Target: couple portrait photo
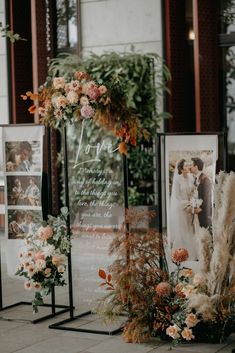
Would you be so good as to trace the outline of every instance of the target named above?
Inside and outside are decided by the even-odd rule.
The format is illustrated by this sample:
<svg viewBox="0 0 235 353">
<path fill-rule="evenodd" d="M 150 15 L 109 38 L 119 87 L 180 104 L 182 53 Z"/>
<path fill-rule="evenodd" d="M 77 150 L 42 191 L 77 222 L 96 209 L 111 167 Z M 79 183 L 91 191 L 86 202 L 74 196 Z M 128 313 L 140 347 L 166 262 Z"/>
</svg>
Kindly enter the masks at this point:
<svg viewBox="0 0 235 353">
<path fill-rule="evenodd" d="M 40 185 L 41 177 L 37 176 L 28 177 L 26 176 L 7 176 L 7 186 L 8 194 L 7 192 L 8 200 L 8 205 L 10 206 L 14 205 L 21 206 L 41 206 L 41 194 L 39 186 Z"/>
<path fill-rule="evenodd" d="M 34 141 L 31 142 L 27 141 L 17 141 L 15 142 L 6 142 L 5 150 L 6 152 L 6 172 L 25 172 L 40 171 L 41 169 L 40 162 L 41 164 L 40 157 L 40 141 Z"/>
<path fill-rule="evenodd" d="M 195 152 L 189 151 L 169 151 L 169 200 L 167 213 L 168 223 L 168 237 L 171 249 L 180 248 L 186 248 L 189 253 L 189 260 L 194 261 L 198 261 L 198 251 L 197 240 L 199 227 L 203 227 L 211 230 L 212 214 L 212 183 L 214 175 L 213 151 L 199 151 Z"/>
<path fill-rule="evenodd" d="M 41 211 L 36 211 L 12 210 L 8 210 L 8 238 L 11 239 L 22 239 L 28 234 L 30 234 L 35 233 L 40 226 L 41 218 Z"/>
</svg>

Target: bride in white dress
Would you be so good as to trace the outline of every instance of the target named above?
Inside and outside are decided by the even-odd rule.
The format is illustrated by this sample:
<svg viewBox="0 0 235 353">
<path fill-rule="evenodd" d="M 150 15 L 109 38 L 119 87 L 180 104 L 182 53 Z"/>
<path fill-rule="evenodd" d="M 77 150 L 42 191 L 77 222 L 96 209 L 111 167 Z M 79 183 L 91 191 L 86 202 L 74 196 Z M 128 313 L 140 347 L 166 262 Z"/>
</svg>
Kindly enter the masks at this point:
<svg viewBox="0 0 235 353">
<path fill-rule="evenodd" d="M 189 260 L 193 261 L 197 259 L 197 244 L 196 235 L 194 231 L 193 218 L 192 214 L 187 212 L 187 208 L 190 204 L 190 199 L 195 188 L 194 183 L 194 178 L 190 171 L 185 159 L 182 159 L 177 162 L 175 169 L 172 186 L 172 190 L 170 200 L 170 216 L 169 220 L 170 232 L 170 240 L 172 249 L 181 248 L 186 248 L 189 253 Z"/>
</svg>

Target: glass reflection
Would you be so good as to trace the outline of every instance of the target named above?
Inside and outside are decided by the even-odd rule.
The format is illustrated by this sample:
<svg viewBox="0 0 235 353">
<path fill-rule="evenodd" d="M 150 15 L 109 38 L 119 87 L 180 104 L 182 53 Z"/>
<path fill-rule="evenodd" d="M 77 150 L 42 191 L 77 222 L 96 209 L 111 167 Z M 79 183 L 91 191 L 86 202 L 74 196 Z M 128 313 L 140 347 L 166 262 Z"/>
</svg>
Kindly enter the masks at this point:
<svg viewBox="0 0 235 353">
<path fill-rule="evenodd" d="M 78 40 L 77 35 L 77 9 L 76 0 L 56 0 L 57 16 L 57 49 L 71 48 L 75 48 Z"/>
<path fill-rule="evenodd" d="M 220 1 L 221 7 L 220 11 L 221 23 L 221 33 L 225 33 L 228 34 L 235 32 L 235 0 L 222 0 Z"/>
<path fill-rule="evenodd" d="M 228 137 L 228 153 L 231 154 L 235 154 L 235 46 L 233 46 L 226 49 L 225 57 L 226 69 L 226 111 L 227 117 Z"/>
</svg>

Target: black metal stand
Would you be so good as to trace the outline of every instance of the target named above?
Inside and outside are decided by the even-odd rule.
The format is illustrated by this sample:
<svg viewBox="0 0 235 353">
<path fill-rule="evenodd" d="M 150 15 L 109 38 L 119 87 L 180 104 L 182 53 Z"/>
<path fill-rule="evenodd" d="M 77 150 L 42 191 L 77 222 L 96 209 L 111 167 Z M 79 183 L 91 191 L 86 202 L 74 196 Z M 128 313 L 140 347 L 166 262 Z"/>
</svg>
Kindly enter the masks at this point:
<svg viewBox="0 0 235 353">
<path fill-rule="evenodd" d="M 64 330 L 97 334 L 112 335 L 116 334 L 120 332 L 122 328 L 120 327 L 116 329 L 109 331 L 105 330 L 85 329 L 86 328 L 77 327 L 65 326 L 65 324 L 73 322 L 88 315 L 93 314 L 90 310 L 81 314 L 74 316 L 73 289 L 72 274 L 72 266 L 71 251 L 68 256 L 68 271 L 69 293 L 69 298 L 70 316 L 69 318 L 51 325 L 49 325 L 49 328 L 54 329 Z M 65 188 L 64 186 L 65 196 L 65 204 L 68 209 L 67 228 L 68 233 L 71 237 L 70 219 L 69 212 L 69 206 L 68 171 L 67 148 L 67 139 L 66 128 L 64 125 L 63 130 L 63 146 L 64 164 L 63 168 L 64 172 L 64 182 Z M 128 206 L 127 175 L 127 166 L 126 155 L 123 159 L 124 175 L 124 192 L 125 206 Z"/>
<path fill-rule="evenodd" d="M 47 307 L 51 308 L 51 314 L 46 315 L 42 317 L 32 320 L 25 320 L 34 324 L 38 323 L 69 311 L 70 307 L 67 305 L 59 305 L 55 303 L 55 289 L 53 286 L 51 294 L 51 304 L 44 304 L 40 306 L 43 307 Z M 51 214 L 51 198 L 52 200 L 51 193 L 51 137 L 50 130 L 48 127 L 47 132 L 47 138 L 48 148 L 47 147 L 48 154 L 48 168 L 47 187 L 47 193 L 48 197 L 47 204 L 48 209 L 47 210 L 47 214 Z M 32 303 L 31 302 L 21 301 L 7 306 L 3 306 L 2 280 L 2 276 L 1 255 L 1 247 L 0 249 L 0 312 L 6 310 L 20 306 L 26 305 L 27 306 L 32 305 Z M 25 126 L 29 126 L 29 124 L 25 124 Z M 57 308 L 62 310 L 60 310 L 56 311 Z M 13 125 L 9 125 L 13 127 L 15 126 Z M 3 124 L 2 127 L 4 128 Z M 32 125 L 35 126 L 35 124 Z"/>
</svg>

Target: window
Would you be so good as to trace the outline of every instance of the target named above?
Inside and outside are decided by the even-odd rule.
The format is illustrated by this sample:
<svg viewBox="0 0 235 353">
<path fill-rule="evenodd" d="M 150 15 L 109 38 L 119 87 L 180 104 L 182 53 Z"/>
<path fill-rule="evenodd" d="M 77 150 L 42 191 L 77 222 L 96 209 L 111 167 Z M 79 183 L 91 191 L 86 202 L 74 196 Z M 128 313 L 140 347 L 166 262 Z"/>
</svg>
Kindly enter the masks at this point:
<svg viewBox="0 0 235 353">
<path fill-rule="evenodd" d="M 223 98 L 223 105 L 222 109 L 224 125 L 224 128 L 226 128 L 228 133 L 227 139 L 228 147 L 228 166 L 229 170 L 235 170 L 235 0 L 221 0 L 220 15 L 220 30 L 219 41 L 221 49 L 222 65 L 222 84 L 223 90 L 222 94 Z"/>
<path fill-rule="evenodd" d="M 77 0 L 56 0 L 56 7 L 57 37 L 56 35 L 57 41 L 57 52 L 77 52 L 78 42 L 78 36 L 77 13 Z"/>
</svg>

